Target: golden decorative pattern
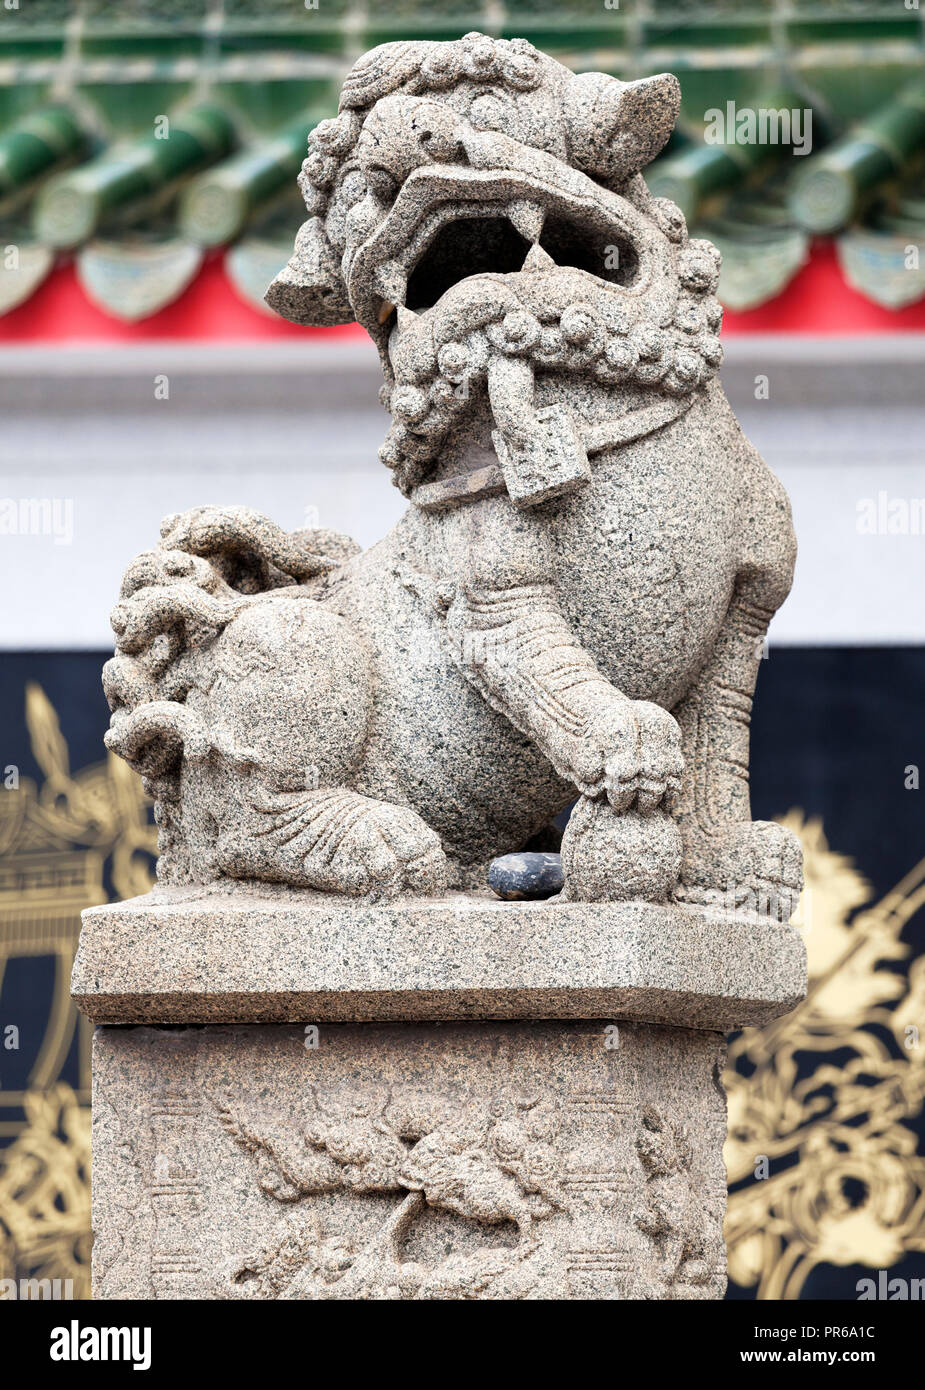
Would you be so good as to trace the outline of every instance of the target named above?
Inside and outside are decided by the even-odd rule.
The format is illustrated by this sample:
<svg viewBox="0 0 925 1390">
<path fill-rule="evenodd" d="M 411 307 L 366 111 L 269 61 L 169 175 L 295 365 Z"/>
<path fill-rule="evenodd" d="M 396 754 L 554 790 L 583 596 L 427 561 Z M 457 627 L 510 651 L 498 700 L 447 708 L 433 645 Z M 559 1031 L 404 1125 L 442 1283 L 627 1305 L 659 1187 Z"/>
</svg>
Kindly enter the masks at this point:
<svg viewBox="0 0 925 1390">
<path fill-rule="evenodd" d="M 90 1106 L 80 1104 L 73 1089 L 63 1082 L 46 1089 L 26 1092 L 24 1099 L 26 1122 L 19 1136 L 0 1155 L 0 1278 L 58 1280 L 63 1288 L 70 1281 L 74 1298 L 89 1298 L 90 1210 Z"/>
<path fill-rule="evenodd" d="M 139 779 L 114 755 L 71 774 L 68 751 L 55 710 L 37 683 L 26 686 L 26 719 L 33 755 L 44 777 L 40 785 L 23 777 L 17 787 L 0 789 L 0 987 L 9 961 L 26 956 L 50 957 L 54 963 L 54 982 L 42 1039 L 32 1060 L 24 1090 L 0 1089 L 0 1138 L 11 1141 L 0 1152 L 0 1278 L 72 1280 L 74 1297 L 89 1297 L 90 1202 L 89 1197 L 89 1029 L 69 1000 L 69 979 L 84 907 L 145 892 L 151 886 L 156 837 Z M 76 1090 L 61 1077 L 77 1031 L 78 1035 L 78 1082 Z"/>
<path fill-rule="evenodd" d="M 830 850 L 820 822 L 793 811 L 783 820 L 799 834 L 804 847 L 806 885 L 795 922 L 802 927 L 808 951 L 810 986 L 806 1000 L 796 1010 L 764 1028 L 744 1030 L 731 1044 L 725 1080 L 729 1103 L 729 1134 L 725 1154 L 730 1192 L 726 1229 L 730 1278 L 744 1287 L 755 1287 L 759 1298 L 797 1299 L 815 1266 L 860 1264 L 887 1270 L 911 1252 L 925 1250 L 925 1164 L 909 1122 L 920 1114 L 925 1093 L 925 1052 L 918 1034 L 925 1011 L 925 956 L 914 960 L 906 974 L 896 967 L 908 959 L 911 949 L 899 938 L 903 928 L 925 901 L 925 858 L 880 902 L 871 903 L 871 889 L 848 858 Z M 753 1180 L 761 1160 L 766 1158 L 768 1176 Z"/>
</svg>

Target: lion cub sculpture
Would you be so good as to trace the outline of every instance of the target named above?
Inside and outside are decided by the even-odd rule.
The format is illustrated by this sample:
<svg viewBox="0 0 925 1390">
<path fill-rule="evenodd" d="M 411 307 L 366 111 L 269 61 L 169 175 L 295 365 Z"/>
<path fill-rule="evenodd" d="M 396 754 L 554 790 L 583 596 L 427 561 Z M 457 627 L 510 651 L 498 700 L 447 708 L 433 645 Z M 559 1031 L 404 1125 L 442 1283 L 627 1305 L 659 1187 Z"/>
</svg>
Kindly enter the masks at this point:
<svg viewBox="0 0 925 1390">
<path fill-rule="evenodd" d="M 295 323 L 327 325 L 359 320 L 378 346 L 391 425 L 379 456 L 410 504 L 394 531 L 367 552 L 330 530 L 287 533 L 250 509 L 205 507 L 165 520 L 159 544 L 129 567 L 113 618 L 118 648 L 103 677 L 113 716 L 107 744 L 147 778 L 161 831 L 160 877 L 177 884 L 248 878 L 373 898 L 485 885 L 488 860 L 541 840 L 553 817 L 578 798 L 562 843 L 566 898 L 672 900 L 705 905 L 764 901 L 785 922 L 802 884 L 800 846 L 785 827 L 750 820 L 747 752 L 751 703 L 767 625 L 790 588 L 795 546 L 787 495 L 740 430 L 715 375 L 721 359 L 717 250 L 689 236 L 679 208 L 649 194 L 640 172 L 666 142 L 679 109 L 679 84 L 668 73 L 629 83 L 598 73 L 575 75 L 525 42 L 469 34 L 458 42 L 389 43 L 362 57 L 345 81 L 338 115 L 314 129 L 300 180 L 308 211 L 291 260 L 268 290 L 268 303 Z"/>
</svg>

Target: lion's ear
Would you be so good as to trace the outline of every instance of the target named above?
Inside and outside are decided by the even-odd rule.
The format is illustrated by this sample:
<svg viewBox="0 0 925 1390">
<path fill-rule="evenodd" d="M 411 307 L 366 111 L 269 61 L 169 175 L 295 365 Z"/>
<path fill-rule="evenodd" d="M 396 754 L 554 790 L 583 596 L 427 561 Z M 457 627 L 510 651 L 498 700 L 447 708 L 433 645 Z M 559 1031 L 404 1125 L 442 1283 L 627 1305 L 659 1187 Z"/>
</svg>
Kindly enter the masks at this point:
<svg viewBox="0 0 925 1390">
<path fill-rule="evenodd" d="M 680 86 L 672 74 L 664 73 L 627 83 L 606 74 L 593 72 L 573 76 L 564 86 L 564 117 L 570 153 L 575 163 L 584 171 L 611 184 L 622 183 L 645 167 L 662 149 L 673 129 L 680 108 Z"/>
<path fill-rule="evenodd" d="M 315 216 L 304 223 L 297 234 L 293 255 L 268 288 L 264 299 L 274 311 L 294 323 L 311 326 L 331 326 L 353 322 L 355 316 L 341 275 L 339 257 L 328 239 L 321 219 Z"/>
</svg>

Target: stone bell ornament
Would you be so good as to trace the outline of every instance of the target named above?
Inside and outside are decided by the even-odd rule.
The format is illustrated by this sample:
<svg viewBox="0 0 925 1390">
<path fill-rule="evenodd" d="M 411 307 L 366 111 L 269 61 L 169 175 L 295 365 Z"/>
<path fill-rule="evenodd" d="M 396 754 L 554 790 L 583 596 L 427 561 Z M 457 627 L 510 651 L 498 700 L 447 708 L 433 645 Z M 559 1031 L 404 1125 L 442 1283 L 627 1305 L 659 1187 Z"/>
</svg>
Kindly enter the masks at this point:
<svg viewBox="0 0 925 1390">
<path fill-rule="evenodd" d="M 300 182 L 309 215 L 266 299 L 297 324 L 362 323 L 378 347 L 391 423 L 379 456 L 410 505 L 393 531 L 369 551 L 325 528 L 289 533 L 246 507 L 205 506 L 164 520 L 160 542 L 129 566 L 115 612 L 116 653 L 103 674 L 113 719 L 106 743 L 144 777 L 161 828 L 157 887 L 148 897 L 86 913 L 73 994 L 99 1028 L 95 1056 L 96 1296 L 347 1298 L 720 1298 L 725 1287 L 722 1032 L 791 1009 L 805 990 L 805 954 L 790 918 L 801 888 L 801 847 L 786 827 L 750 820 L 748 725 L 765 630 L 790 588 L 795 549 L 787 495 L 739 429 L 719 383 L 718 252 L 689 235 L 678 208 L 649 194 L 640 172 L 667 141 L 679 108 L 678 81 L 666 73 L 628 84 L 600 73 L 575 75 L 525 42 L 470 34 L 458 41 L 387 43 L 361 58 L 344 83 L 339 114 L 313 130 Z M 546 900 L 500 901 L 489 892 L 489 865 L 529 847 L 555 851 L 551 820 L 575 802 L 561 845 L 562 890 Z"/>
</svg>

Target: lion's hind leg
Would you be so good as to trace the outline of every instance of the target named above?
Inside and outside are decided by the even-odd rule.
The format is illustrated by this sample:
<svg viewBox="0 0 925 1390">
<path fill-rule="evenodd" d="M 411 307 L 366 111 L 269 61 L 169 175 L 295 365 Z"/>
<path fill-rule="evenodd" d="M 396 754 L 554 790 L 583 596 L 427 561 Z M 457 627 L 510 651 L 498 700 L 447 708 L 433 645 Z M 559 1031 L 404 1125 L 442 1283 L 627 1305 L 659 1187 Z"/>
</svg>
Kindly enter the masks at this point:
<svg viewBox="0 0 925 1390">
<path fill-rule="evenodd" d="M 323 606 L 298 584 L 245 595 L 229 586 L 203 558 L 162 550 L 145 556 L 116 611 L 117 652 L 103 676 L 113 715 L 107 745 L 144 776 L 156 804 L 161 854 L 159 877 L 173 883 L 205 883 L 221 878 L 250 879 L 346 894 L 388 898 L 402 892 L 433 893 L 445 888 L 446 864 L 439 838 L 411 808 L 365 797 L 351 788 L 368 738 L 376 677 L 366 642 L 353 623 Z"/>
</svg>

